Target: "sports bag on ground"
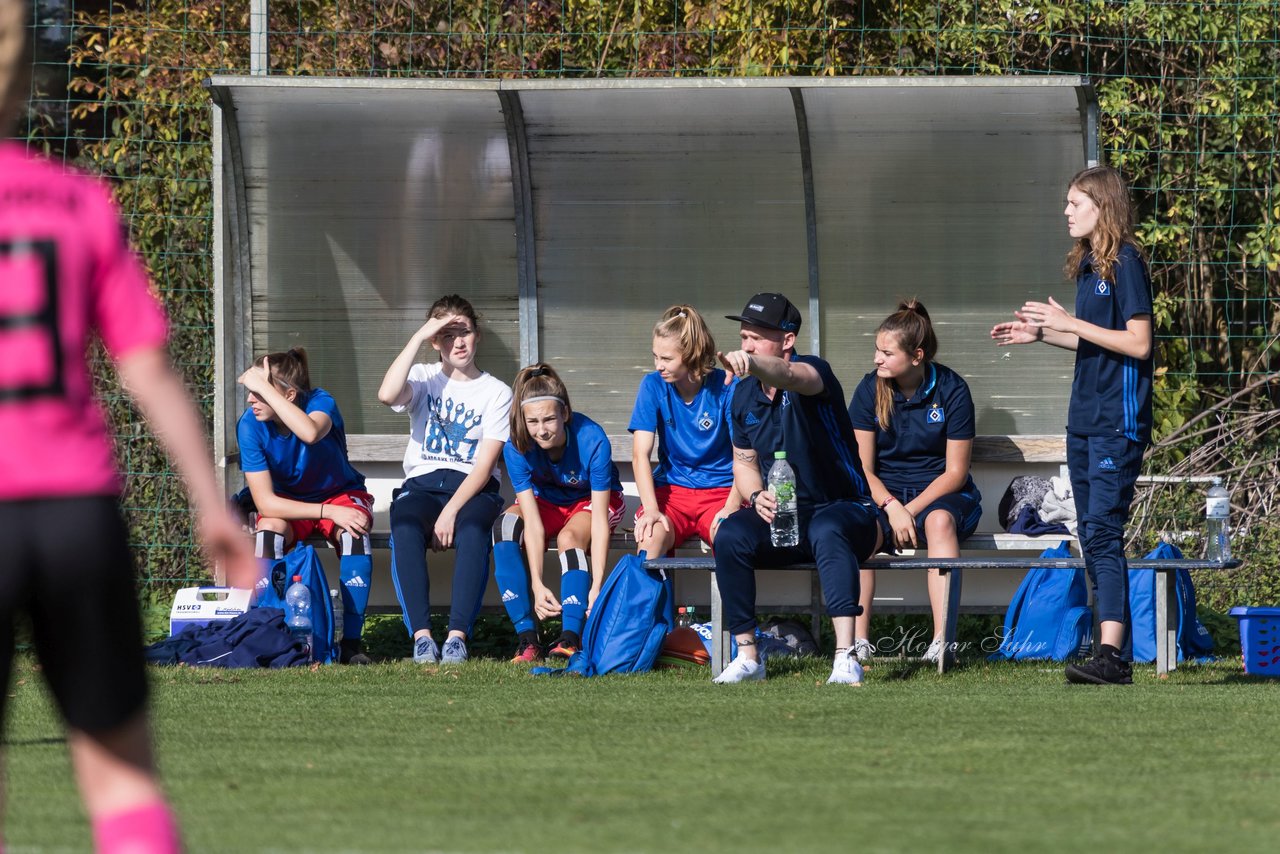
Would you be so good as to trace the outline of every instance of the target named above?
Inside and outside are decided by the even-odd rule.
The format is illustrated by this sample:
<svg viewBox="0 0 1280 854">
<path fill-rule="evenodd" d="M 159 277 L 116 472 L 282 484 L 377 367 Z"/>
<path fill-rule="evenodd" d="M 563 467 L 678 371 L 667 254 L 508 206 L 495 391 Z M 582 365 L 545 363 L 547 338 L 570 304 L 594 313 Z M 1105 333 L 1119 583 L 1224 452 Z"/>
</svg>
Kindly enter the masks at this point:
<svg viewBox="0 0 1280 854">
<path fill-rule="evenodd" d="M 1131 617 L 1130 634 L 1132 641 L 1133 660 L 1137 662 L 1155 661 L 1157 648 L 1156 639 L 1155 572 L 1148 570 L 1129 570 L 1129 601 Z M 1212 654 L 1214 643 L 1208 631 L 1198 620 L 1194 586 L 1189 572 L 1185 568 L 1176 571 L 1177 645 L 1177 659 L 1206 657 Z M 1177 547 L 1166 543 L 1162 543 L 1145 557 L 1149 559 L 1180 559 L 1184 556 Z"/>
<path fill-rule="evenodd" d="M 1072 570 L 1033 568 L 1027 574 L 1017 589 L 1006 613 L 1000 648 L 988 658 L 992 661 L 1048 659 L 1062 661 L 1086 652 L 1091 644 L 1092 614 L 1087 604 L 1088 596 L 1085 569 Z M 1041 553 L 1043 558 L 1070 558 L 1071 554 L 1065 541 Z"/>
<path fill-rule="evenodd" d="M 572 657 L 564 669 L 534 668 L 531 672 L 541 675 L 569 674 L 592 676 L 610 673 L 636 673 L 649 671 L 656 661 L 670 627 L 668 618 L 670 589 L 664 571 L 644 569 L 645 552 L 622 557 L 607 577 L 593 605 L 583 633 L 581 650 Z"/>
<path fill-rule="evenodd" d="M 260 580 L 256 586 L 257 596 L 255 607 L 279 608 L 287 613 L 284 597 L 286 589 L 292 582 L 293 576 L 299 575 L 301 582 L 310 590 L 314 640 L 314 662 L 331 663 L 338 661 L 339 649 L 334 643 L 334 616 L 330 591 L 321 562 L 313 547 L 306 544 L 298 544 L 281 560 L 272 562 L 268 575 Z"/>
</svg>

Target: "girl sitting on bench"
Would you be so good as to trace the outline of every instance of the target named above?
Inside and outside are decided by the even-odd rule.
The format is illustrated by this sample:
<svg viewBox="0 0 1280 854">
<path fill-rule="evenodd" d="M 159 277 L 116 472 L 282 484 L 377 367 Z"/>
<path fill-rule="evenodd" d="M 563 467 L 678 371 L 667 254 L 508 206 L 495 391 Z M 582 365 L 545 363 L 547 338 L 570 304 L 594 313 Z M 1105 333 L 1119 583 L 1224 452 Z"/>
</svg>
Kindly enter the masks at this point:
<svg viewBox="0 0 1280 854">
<path fill-rule="evenodd" d="M 248 408 L 237 423 L 237 435 L 250 505 L 241 493 L 240 506 L 256 515 L 256 556 L 271 566 L 282 560 L 287 550 L 317 532 L 333 544 L 339 555 L 344 615 L 340 662 L 361 665 L 372 662 L 361 650 L 361 638 L 372 578 L 371 551 L 368 535 L 372 522 L 372 497 L 365 489 L 365 477 L 353 468 L 348 458 L 343 418 L 332 396 L 326 390 L 311 387 L 306 351 L 300 347 L 260 357 L 237 381 L 246 388 Z"/>
<path fill-rule="evenodd" d="M 480 337 L 478 317 L 470 302 L 458 295 L 440 297 L 429 309 L 426 323 L 412 335 L 385 375 L 377 396 L 383 404 L 410 415 L 410 436 L 404 459 L 405 481 L 390 510 L 393 574 L 406 625 L 413 641 L 413 661 L 420 664 L 458 664 L 469 658 L 466 645 L 487 584 L 491 526 L 503 507 L 496 464 L 507 436 L 511 389 L 475 364 Z M 431 636 L 429 586 L 426 549 L 438 550 L 456 548 L 448 635 L 442 650 Z M 414 364 L 420 349 L 427 343 L 441 355 L 438 363 Z"/>
<path fill-rule="evenodd" d="M 915 549 L 925 543 L 928 557 L 959 557 L 959 544 L 975 531 L 981 515 L 981 496 L 970 475 L 970 458 L 975 431 L 974 406 L 968 385 L 957 373 L 934 360 L 939 345 L 926 308 L 914 298 L 904 301 L 876 330 L 874 370 L 866 375 L 855 390 L 849 410 L 860 457 L 873 500 L 886 511 L 881 518 L 887 545 Z M 923 659 L 936 663 L 944 653 L 946 620 L 945 581 L 937 569 L 929 569 L 928 586 L 934 633 Z M 876 650 L 869 637 L 875 570 L 861 570 L 861 614 L 855 620 L 855 656 L 863 662 Z"/>
<path fill-rule="evenodd" d="M 716 367 L 716 344 L 702 316 L 690 305 L 675 305 L 666 310 L 652 332 L 655 371 L 642 378 L 628 428 L 633 437 L 633 469 L 641 504 L 635 515 L 636 548 L 658 558 L 696 534 L 710 545 L 721 522 L 743 505 L 733 488 L 732 453 L 729 406 L 738 380 L 726 385 L 724 370 Z M 658 443 L 658 463 L 655 469 L 650 461 L 656 436 Z"/>
<path fill-rule="evenodd" d="M 561 616 L 564 631 L 547 655 L 568 658 L 580 649 L 585 620 L 604 580 L 611 532 L 621 520 L 625 504 L 608 436 L 598 424 L 572 409 L 564 382 L 548 364 L 539 363 L 522 368 L 515 379 L 509 438 L 503 453 L 517 501 L 494 525 L 494 576 L 502 592 L 503 603 L 518 632 L 518 648 L 513 662 L 540 661 L 544 654 L 535 621 Z M 555 536 L 561 567 L 560 600 L 542 581 L 543 558 L 548 536 Z M 527 565 L 521 560 L 519 543 L 523 540 Z"/>
</svg>

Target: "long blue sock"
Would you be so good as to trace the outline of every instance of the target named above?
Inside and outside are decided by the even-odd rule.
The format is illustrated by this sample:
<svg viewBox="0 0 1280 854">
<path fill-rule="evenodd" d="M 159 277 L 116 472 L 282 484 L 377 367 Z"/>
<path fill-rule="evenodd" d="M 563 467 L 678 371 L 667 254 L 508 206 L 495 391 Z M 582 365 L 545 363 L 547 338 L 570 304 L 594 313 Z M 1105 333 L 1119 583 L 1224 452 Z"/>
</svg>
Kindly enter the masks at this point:
<svg viewBox="0 0 1280 854">
<path fill-rule="evenodd" d="M 518 633 L 533 631 L 535 626 L 532 614 L 530 586 L 519 543 L 511 541 L 499 541 L 493 545 L 494 572 L 495 580 L 501 593 L 502 602 Z"/>
<path fill-rule="evenodd" d="M 560 586 L 563 630 L 572 632 L 581 637 L 584 629 L 590 585 L 587 557 L 582 549 L 569 549 L 560 552 L 562 573 Z"/>
<path fill-rule="evenodd" d="M 372 575 L 372 558 L 367 554 L 340 555 L 339 562 L 343 602 L 343 638 L 357 639 L 361 638 L 369 598 Z"/>
</svg>

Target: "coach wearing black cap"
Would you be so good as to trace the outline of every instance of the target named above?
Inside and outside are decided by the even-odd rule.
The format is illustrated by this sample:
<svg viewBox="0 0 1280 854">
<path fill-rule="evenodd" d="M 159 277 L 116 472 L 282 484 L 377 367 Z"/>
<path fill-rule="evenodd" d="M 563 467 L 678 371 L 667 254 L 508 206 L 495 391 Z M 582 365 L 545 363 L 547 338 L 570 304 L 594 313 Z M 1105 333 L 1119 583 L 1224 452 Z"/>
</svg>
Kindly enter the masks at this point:
<svg viewBox="0 0 1280 854">
<path fill-rule="evenodd" d="M 716 580 L 722 597 L 726 626 L 736 637 L 739 653 L 715 681 L 725 683 L 764 679 L 765 671 L 755 648 L 755 568 L 812 562 L 817 565 L 828 614 L 832 617 L 837 647 L 830 683 L 860 684 L 863 671 L 853 655 L 854 618 L 859 612 L 859 564 L 880 548 L 879 511 L 870 499 L 842 389 L 827 361 L 794 353 L 802 316 L 782 293 L 762 293 L 752 297 L 740 314 L 727 317 L 740 322 L 741 349 L 717 355 L 728 372 L 740 378 L 731 404 L 734 486 L 752 505 L 730 516 L 720 527 L 715 542 Z M 769 528 L 777 502 L 764 484 L 776 451 L 783 451 L 796 476 L 800 541 L 795 547 L 774 547 Z"/>
</svg>

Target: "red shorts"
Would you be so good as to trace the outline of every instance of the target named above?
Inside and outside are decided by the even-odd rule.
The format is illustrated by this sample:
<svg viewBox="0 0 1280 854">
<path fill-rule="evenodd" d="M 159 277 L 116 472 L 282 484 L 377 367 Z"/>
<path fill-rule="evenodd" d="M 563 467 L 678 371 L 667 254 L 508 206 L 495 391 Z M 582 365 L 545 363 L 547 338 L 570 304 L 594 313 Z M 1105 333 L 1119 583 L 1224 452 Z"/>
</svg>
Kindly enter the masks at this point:
<svg viewBox="0 0 1280 854">
<path fill-rule="evenodd" d="M 292 529 L 295 542 L 302 542 L 318 531 L 326 540 L 333 541 L 337 525 L 331 518 L 319 519 L 293 520 L 289 523 Z M 370 528 L 373 521 L 372 512 L 373 498 L 369 493 L 361 491 L 351 491 L 333 495 L 319 503 L 323 505 L 339 505 L 358 508 L 364 511 L 368 517 Z"/>
<path fill-rule="evenodd" d="M 655 487 L 660 512 L 666 515 L 672 526 L 674 538 L 673 545 L 677 547 L 695 535 L 700 536 L 706 543 L 711 544 L 711 527 L 716 515 L 723 509 L 731 487 L 691 488 L 673 485 Z M 634 515 L 637 520 L 641 517 L 643 510 L 641 506 Z"/>
<path fill-rule="evenodd" d="M 562 506 L 550 503 L 539 497 L 535 497 L 546 538 L 553 538 L 560 532 L 571 517 L 579 513 L 591 513 L 591 500 L 587 498 L 568 506 Z M 622 520 L 625 508 L 625 501 L 621 492 L 613 492 L 610 497 L 608 512 L 609 529 L 611 533 Z M 506 512 L 519 515 L 520 511 L 518 503 Z"/>
</svg>

